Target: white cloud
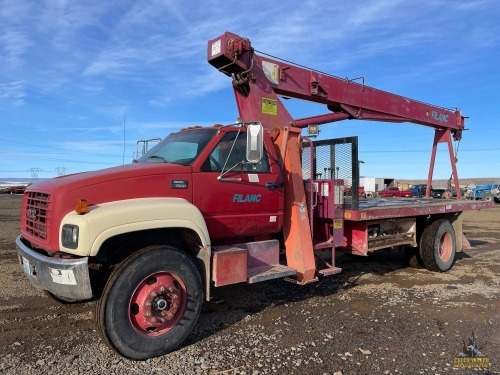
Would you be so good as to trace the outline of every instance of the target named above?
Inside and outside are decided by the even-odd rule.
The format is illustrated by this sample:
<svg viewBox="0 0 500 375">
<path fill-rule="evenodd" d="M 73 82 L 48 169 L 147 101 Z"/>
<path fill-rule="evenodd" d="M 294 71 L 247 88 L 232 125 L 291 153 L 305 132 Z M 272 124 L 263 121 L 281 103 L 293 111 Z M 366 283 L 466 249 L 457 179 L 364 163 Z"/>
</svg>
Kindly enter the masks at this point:
<svg viewBox="0 0 500 375">
<path fill-rule="evenodd" d="M 0 63 L 7 65 L 10 68 L 20 68 L 20 66 L 24 64 L 23 56 L 26 51 L 32 44 L 28 36 L 24 32 L 14 29 L 6 29 L 0 35 Z"/>
<path fill-rule="evenodd" d="M 23 104 L 26 96 L 24 86 L 24 82 L 20 81 L 11 81 L 13 82 L 0 83 L 0 99 L 4 99 L 8 101 L 11 101 L 14 106 L 19 106 Z"/>
</svg>

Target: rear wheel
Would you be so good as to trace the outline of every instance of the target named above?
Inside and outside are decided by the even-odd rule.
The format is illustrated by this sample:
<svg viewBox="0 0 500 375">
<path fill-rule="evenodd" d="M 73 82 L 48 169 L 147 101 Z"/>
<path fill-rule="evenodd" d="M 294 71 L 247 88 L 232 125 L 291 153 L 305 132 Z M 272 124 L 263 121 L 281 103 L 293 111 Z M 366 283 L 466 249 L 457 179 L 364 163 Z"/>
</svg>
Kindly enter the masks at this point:
<svg viewBox="0 0 500 375">
<path fill-rule="evenodd" d="M 128 258 L 113 271 L 104 289 L 100 299 L 95 304 L 95 320 L 98 328 L 105 341 L 122 356 L 137 360 L 142 360 L 166 354 L 174 349 L 184 341 L 194 327 L 200 314 L 203 296 L 201 278 L 193 261 L 189 256 L 174 248 L 168 246 L 145 248 Z"/>
<path fill-rule="evenodd" d="M 445 219 L 438 219 L 427 226 L 422 233 L 420 244 L 420 254 L 424 265 L 428 270 L 440 272 L 444 272 L 450 269 L 454 265 L 456 250 L 456 239 L 453 227 L 449 221 Z"/>
</svg>

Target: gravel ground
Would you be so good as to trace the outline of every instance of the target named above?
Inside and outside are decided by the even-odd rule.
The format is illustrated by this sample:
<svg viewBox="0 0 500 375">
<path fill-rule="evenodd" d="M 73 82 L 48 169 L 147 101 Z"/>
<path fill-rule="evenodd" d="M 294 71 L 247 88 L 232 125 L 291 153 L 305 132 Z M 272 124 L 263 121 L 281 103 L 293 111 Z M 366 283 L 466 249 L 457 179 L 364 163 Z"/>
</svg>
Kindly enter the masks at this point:
<svg viewBox="0 0 500 375">
<path fill-rule="evenodd" d="M 19 196 L 0 196 L 0 357 L 0 373 L 9 374 L 249 374 L 437 374 L 500 373 L 500 206 L 492 210 L 466 213 L 465 230 L 474 248 L 463 253 L 451 272 L 440 274 L 406 267 L 401 252 L 380 251 L 367 258 L 341 256 L 338 263 L 345 270 L 340 274 L 303 287 L 278 280 L 252 285 L 243 284 L 215 289 L 212 302 L 205 303 L 198 325 L 183 346 L 171 354 L 141 362 L 134 362 L 119 357 L 102 342 L 93 326 L 92 303 L 60 305 L 29 285 L 16 258 L 14 241 L 19 232 L 19 208 L 21 200 Z M 462 348 L 462 340 L 466 340 L 474 334 L 481 351 L 490 358 L 490 366 L 487 370 L 453 369 L 453 361 Z"/>
</svg>

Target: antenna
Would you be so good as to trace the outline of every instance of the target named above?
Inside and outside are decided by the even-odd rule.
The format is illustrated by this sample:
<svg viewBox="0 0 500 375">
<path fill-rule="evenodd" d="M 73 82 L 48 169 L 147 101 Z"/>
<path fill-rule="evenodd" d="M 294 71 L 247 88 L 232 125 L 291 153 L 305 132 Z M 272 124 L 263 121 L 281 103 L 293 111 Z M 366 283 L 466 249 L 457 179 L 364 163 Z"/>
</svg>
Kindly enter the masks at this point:
<svg viewBox="0 0 500 375">
<path fill-rule="evenodd" d="M 126 113 L 124 114 L 123 127 L 123 150 L 122 163 L 124 166 L 125 162 L 125 149 L 126 143 L 125 145 L 126 139 Z"/>
</svg>

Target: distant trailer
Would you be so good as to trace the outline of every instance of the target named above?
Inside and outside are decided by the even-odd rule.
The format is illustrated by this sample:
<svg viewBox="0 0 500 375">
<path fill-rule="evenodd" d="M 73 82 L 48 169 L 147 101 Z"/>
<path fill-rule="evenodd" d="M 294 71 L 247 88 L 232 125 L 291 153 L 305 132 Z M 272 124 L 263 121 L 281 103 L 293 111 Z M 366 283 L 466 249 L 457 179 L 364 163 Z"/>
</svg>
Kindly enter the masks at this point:
<svg viewBox="0 0 500 375">
<path fill-rule="evenodd" d="M 9 187 L 4 187 L 0 188 L 0 194 L 24 194 L 25 190 L 26 190 L 26 186 L 7 186 Z"/>
</svg>

